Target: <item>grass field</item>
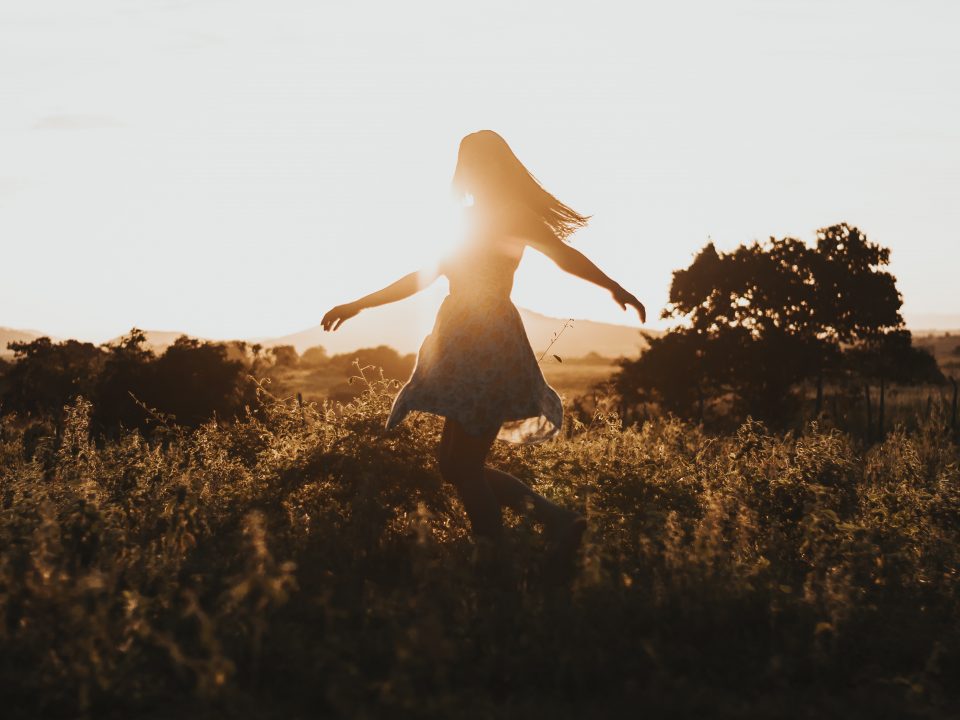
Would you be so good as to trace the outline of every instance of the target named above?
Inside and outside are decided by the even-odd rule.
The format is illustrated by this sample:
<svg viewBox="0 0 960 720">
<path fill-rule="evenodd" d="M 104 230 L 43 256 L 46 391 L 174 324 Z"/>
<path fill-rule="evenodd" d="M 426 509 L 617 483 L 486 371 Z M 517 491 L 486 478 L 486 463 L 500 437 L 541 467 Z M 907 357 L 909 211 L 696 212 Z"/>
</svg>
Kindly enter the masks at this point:
<svg viewBox="0 0 960 720">
<path fill-rule="evenodd" d="M 921 332 L 915 333 L 913 338 L 914 344 L 930 351 L 946 374 L 952 373 L 960 376 L 960 333 L 955 332 Z"/>
<path fill-rule="evenodd" d="M 960 452 L 936 417 L 910 433 L 892 432 L 881 445 L 865 449 L 851 436 L 810 426 L 800 435 L 776 435 L 751 422 L 729 435 L 711 437 L 678 421 L 661 419 L 624 432 L 616 416 L 599 416 L 567 437 L 524 449 L 497 446 L 494 460 L 560 503 L 588 513 L 589 529 L 576 577 L 559 585 L 542 573 L 543 545 L 536 527 L 514 515 L 500 555 L 472 542 L 459 501 L 439 479 L 433 454 L 440 424 L 430 416 L 414 416 L 390 434 L 381 430 L 391 395 L 377 382 L 343 411 L 268 399 L 233 425 L 208 424 L 193 432 L 162 424 L 149 442 L 134 432 L 100 445 L 88 437 L 89 404 L 72 405 L 61 433 L 6 417 L 0 429 L 0 697 L 5 717 L 180 718 L 456 717 L 553 718 L 631 717 L 792 718 L 957 717 L 960 704 Z"/>
<path fill-rule="evenodd" d="M 273 393 L 283 397 L 294 396 L 298 391 L 307 402 L 321 402 L 329 398 L 348 400 L 361 392 L 361 385 L 350 385 L 350 377 L 356 375 L 355 370 L 345 371 L 328 366 L 317 368 L 302 366 L 294 368 L 276 368 L 269 370 Z M 549 355 L 540 364 L 545 380 L 565 398 L 570 399 L 590 393 L 595 385 L 608 379 L 618 368 L 613 359 L 591 356 L 559 362 Z M 393 379 L 406 380 L 406 376 Z"/>
</svg>

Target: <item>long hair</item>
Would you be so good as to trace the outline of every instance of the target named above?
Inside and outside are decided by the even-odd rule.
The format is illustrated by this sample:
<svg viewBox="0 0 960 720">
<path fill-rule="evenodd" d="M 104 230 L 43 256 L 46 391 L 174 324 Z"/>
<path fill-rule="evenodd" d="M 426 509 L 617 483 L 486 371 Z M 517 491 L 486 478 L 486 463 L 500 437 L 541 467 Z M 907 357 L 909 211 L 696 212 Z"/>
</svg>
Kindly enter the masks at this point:
<svg viewBox="0 0 960 720">
<path fill-rule="evenodd" d="M 496 198 L 498 202 L 520 202 L 538 215 L 560 239 L 566 240 L 573 232 L 587 224 L 589 216 L 581 215 L 549 193 L 519 160 L 504 139 L 496 132 L 489 130 L 481 130 L 465 136 L 460 143 L 457 164 L 452 183 L 454 191 L 461 194 L 466 193 Z"/>
</svg>

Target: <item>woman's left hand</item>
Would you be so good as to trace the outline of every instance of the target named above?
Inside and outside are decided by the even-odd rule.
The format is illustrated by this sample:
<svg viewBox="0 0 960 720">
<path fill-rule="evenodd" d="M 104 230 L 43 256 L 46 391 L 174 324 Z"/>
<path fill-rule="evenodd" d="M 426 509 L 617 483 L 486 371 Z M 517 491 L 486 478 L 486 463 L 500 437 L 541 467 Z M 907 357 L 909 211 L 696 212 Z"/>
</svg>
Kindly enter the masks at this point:
<svg viewBox="0 0 960 720">
<path fill-rule="evenodd" d="M 645 323 L 646 319 L 646 311 L 644 305 L 632 294 L 627 291 L 621 286 L 617 285 L 611 292 L 614 299 L 623 310 L 626 310 L 627 306 L 633 307 L 637 310 L 641 323 Z"/>
</svg>

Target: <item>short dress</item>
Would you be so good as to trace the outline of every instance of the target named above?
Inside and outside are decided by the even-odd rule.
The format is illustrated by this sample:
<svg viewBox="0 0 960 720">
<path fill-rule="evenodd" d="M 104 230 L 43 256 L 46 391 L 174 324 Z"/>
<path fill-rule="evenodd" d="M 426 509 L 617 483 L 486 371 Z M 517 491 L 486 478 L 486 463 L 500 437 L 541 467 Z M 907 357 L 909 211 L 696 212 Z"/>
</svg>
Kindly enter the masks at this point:
<svg viewBox="0 0 960 720">
<path fill-rule="evenodd" d="M 386 429 L 394 428 L 412 411 L 423 411 L 457 420 L 470 435 L 497 433 L 497 439 L 516 444 L 540 443 L 551 438 L 561 429 L 563 417 L 562 402 L 556 391 L 545 381 L 527 336 L 518 311 L 510 298 L 514 275 L 523 249 L 522 245 L 479 235 L 468 242 L 457 254 L 441 265 L 441 271 L 449 280 L 450 290 L 439 309 L 433 329 L 421 346 L 412 375 L 396 396 L 386 423 Z"/>
</svg>

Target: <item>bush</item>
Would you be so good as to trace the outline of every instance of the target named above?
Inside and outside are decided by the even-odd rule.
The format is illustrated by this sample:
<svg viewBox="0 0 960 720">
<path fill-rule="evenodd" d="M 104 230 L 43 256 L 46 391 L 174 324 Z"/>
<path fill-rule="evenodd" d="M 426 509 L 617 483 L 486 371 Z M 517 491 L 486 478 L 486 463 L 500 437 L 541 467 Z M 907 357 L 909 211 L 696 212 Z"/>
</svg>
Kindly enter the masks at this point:
<svg viewBox="0 0 960 720">
<path fill-rule="evenodd" d="M 294 368 L 298 366 L 300 359 L 295 348 L 291 345 L 282 345 L 269 348 L 268 352 L 273 357 L 275 366 L 286 368 Z"/>
<path fill-rule="evenodd" d="M 328 363 L 329 357 L 326 350 L 321 346 L 315 346 L 306 349 L 300 358 L 300 365 L 308 367 L 322 367 Z"/>
</svg>

